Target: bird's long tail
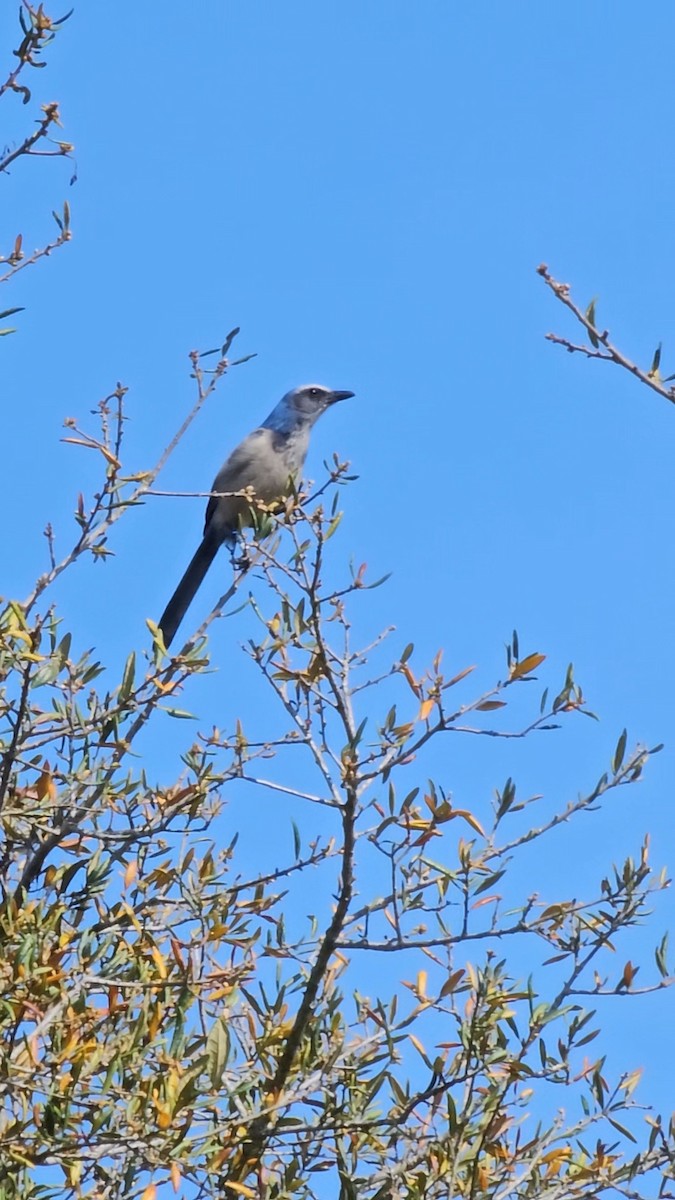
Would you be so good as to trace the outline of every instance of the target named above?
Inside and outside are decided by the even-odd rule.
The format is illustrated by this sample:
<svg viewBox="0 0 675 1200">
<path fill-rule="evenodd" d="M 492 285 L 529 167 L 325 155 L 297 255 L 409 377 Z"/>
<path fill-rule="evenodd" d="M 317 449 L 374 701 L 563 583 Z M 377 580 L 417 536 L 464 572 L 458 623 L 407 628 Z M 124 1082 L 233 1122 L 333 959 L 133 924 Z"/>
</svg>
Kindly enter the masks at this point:
<svg viewBox="0 0 675 1200">
<path fill-rule="evenodd" d="M 220 541 L 206 535 L 199 546 L 169 602 L 159 622 L 159 627 L 162 632 L 165 647 L 169 647 L 182 621 L 218 550 Z"/>
</svg>

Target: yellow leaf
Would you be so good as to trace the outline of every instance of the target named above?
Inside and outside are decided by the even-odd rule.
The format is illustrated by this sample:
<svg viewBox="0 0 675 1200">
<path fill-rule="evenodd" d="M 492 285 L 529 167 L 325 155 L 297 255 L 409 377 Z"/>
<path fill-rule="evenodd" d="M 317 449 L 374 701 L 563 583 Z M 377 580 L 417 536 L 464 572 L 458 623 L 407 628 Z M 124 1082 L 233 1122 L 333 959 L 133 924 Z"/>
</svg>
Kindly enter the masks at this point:
<svg viewBox="0 0 675 1200">
<path fill-rule="evenodd" d="M 462 810 L 454 809 L 452 815 L 463 818 L 480 836 L 485 836 L 484 831 L 480 823 L 472 813 L 467 810 Z"/>
<path fill-rule="evenodd" d="M 143 933 L 142 927 L 136 915 L 130 905 L 123 903 L 121 907 L 133 927 L 139 934 Z"/>
<path fill-rule="evenodd" d="M 638 1068 L 624 1077 L 618 1086 L 629 1095 L 630 1095 L 640 1081 L 643 1072 L 643 1068 Z"/>
<path fill-rule="evenodd" d="M 56 798 L 57 790 L 54 784 L 49 763 L 45 762 L 42 772 L 37 781 L 36 786 L 36 793 L 38 800 L 42 800 L 46 798 L 52 800 Z"/>
<path fill-rule="evenodd" d="M 405 739 L 414 731 L 414 724 L 411 722 L 393 728 L 392 732 L 395 737 L 399 739 Z"/>
<path fill-rule="evenodd" d="M 423 1045 L 419 1039 L 413 1034 L 408 1034 L 409 1039 L 421 1055 L 426 1059 L 426 1053 Z"/>
<path fill-rule="evenodd" d="M 421 703 L 418 719 L 420 721 L 426 721 L 429 715 L 433 709 L 436 701 L 428 698 Z"/>
<path fill-rule="evenodd" d="M 134 859 L 129 862 L 124 873 L 124 886 L 125 888 L 129 887 L 136 877 L 138 873 L 138 860 Z"/>
<path fill-rule="evenodd" d="M 233 989 L 233 985 L 223 985 L 208 993 L 208 998 L 209 1002 L 214 1002 L 226 996 L 231 995 Z"/>
<path fill-rule="evenodd" d="M 80 1040 L 78 1032 L 75 1030 L 71 1032 L 69 1037 L 65 1043 L 61 1048 L 61 1056 L 62 1060 L 68 1059 L 78 1045 Z"/>
<path fill-rule="evenodd" d="M 157 1189 L 154 1183 L 147 1186 L 141 1196 L 141 1200 L 155 1200 Z"/>
<path fill-rule="evenodd" d="M 162 1005 L 158 1003 L 155 1007 L 148 1023 L 148 1033 L 151 1039 L 154 1039 L 160 1026 L 164 1011 L 164 1009 Z"/>
<path fill-rule="evenodd" d="M 227 1189 L 245 1197 L 255 1200 L 256 1194 L 252 1189 L 243 1184 L 227 1180 Z"/>
<path fill-rule="evenodd" d="M 571 1147 L 567 1146 L 563 1146 L 552 1150 L 542 1156 L 541 1161 L 545 1164 L 567 1160 L 571 1157 L 572 1153 Z"/>
<path fill-rule="evenodd" d="M 156 946 L 151 946 L 151 953 L 157 967 L 159 974 L 162 979 L 167 979 L 168 973 L 165 961 L 161 953 Z"/>
<path fill-rule="evenodd" d="M 180 1187 L 181 1179 L 181 1173 L 179 1165 L 175 1162 L 172 1162 L 170 1169 L 170 1173 L 173 1190 L 177 1193 Z"/>
<path fill-rule="evenodd" d="M 84 1165 L 82 1162 L 68 1164 L 68 1180 L 71 1187 L 76 1187 L 80 1180 L 81 1179 Z"/>
<path fill-rule="evenodd" d="M 417 993 L 422 999 L 426 998 L 427 971 L 421 969 L 418 973 L 416 983 L 416 989 Z"/>
</svg>

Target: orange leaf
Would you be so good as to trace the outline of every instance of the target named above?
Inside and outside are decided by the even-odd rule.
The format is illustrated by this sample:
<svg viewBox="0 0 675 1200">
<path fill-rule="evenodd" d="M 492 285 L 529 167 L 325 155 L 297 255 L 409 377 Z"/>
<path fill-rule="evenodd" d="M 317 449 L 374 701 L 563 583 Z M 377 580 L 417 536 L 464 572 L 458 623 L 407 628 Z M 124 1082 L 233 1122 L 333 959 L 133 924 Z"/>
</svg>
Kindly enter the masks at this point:
<svg viewBox="0 0 675 1200">
<path fill-rule="evenodd" d="M 407 664 L 403 664 L 400 669 L 414 694 L 418 697 L 420 690 L 420 685 L 415 679 Z"/>
<path fill-rule="evenodd" d="M 176 1194 L 179 1190 L 181 1181 L 181 1173 L 180 1168 L 176 1162 L 172 1162 L 170 1169 L 170 1173 L 173 1189 Z"/>
<path fill-rule="evenodd" d="M 453 992 L 461 980 L 465 973 L 463 969 L 460 969 L 452 973 L 451 973 L 445 983 L 442 987 L 439 994 L 439 998 L 443 998 Z"/>
<path fill-rule="evenodd" d="M 124 887 L 127 888 L 135 879 L 138 873 L 138 860 L 134 859 L 129 862 L 124 873 Z"/>
<path fill-rule="evenodd" d="M 528 656 L 519 663 L 514 663 L 511 669 L 510 678 L 513 679 L 521 678 L 535 670 L 545 660 L 546 656 L 542 654 L 535 653 Z"/>
<path fill-rule="evenodd" d="M 156 1195 L 157 1191 L 156 1185 L 154 1183 L 147 1186 L 141 1196 L 141 1200 L 155 1200 Z"/>
<path fill-rule="evenodd" d="M 171 938 L 170 942 L 174 959 L 181 970 L 186 970 L 186 965 L 182 953 L 180 945 L 175 938 Z"/>
<path fill-rule="evenodd" d="M 417 720 L 425 721 L 433 709 L 436 701 L 428 698 L 422 702 Z"/>
</svg>

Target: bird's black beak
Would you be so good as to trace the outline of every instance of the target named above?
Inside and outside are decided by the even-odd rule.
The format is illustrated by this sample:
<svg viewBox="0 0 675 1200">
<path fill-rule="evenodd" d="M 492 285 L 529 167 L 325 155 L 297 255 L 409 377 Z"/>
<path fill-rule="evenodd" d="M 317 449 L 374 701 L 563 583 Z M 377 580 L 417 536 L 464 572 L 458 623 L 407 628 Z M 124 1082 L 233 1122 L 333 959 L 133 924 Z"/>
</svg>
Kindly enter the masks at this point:
<svg viewBox="0 0 675 1200">
<path fill-rule="evenodd" d="M 342 390 L 332 391 L 330 396 L 329 405 L 346 399 L 351 398 L 355 395 L 352 391 Z"/>
</svg>

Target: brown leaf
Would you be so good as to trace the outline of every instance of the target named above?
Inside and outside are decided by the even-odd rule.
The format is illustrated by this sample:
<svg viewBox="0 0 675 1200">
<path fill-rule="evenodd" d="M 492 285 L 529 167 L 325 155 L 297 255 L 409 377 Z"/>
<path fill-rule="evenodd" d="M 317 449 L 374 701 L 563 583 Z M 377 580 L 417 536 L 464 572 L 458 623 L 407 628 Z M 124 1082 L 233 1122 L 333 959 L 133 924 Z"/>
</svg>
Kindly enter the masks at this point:
<svg viewBox="0 0 675 1200">
<path fill-rule="evenodd" d="M 448 688 L 453 686 L 465 678 L 476 669 L 474 664 L 464 669 L 448 681 L 444 686 Z"/>
</svg>

